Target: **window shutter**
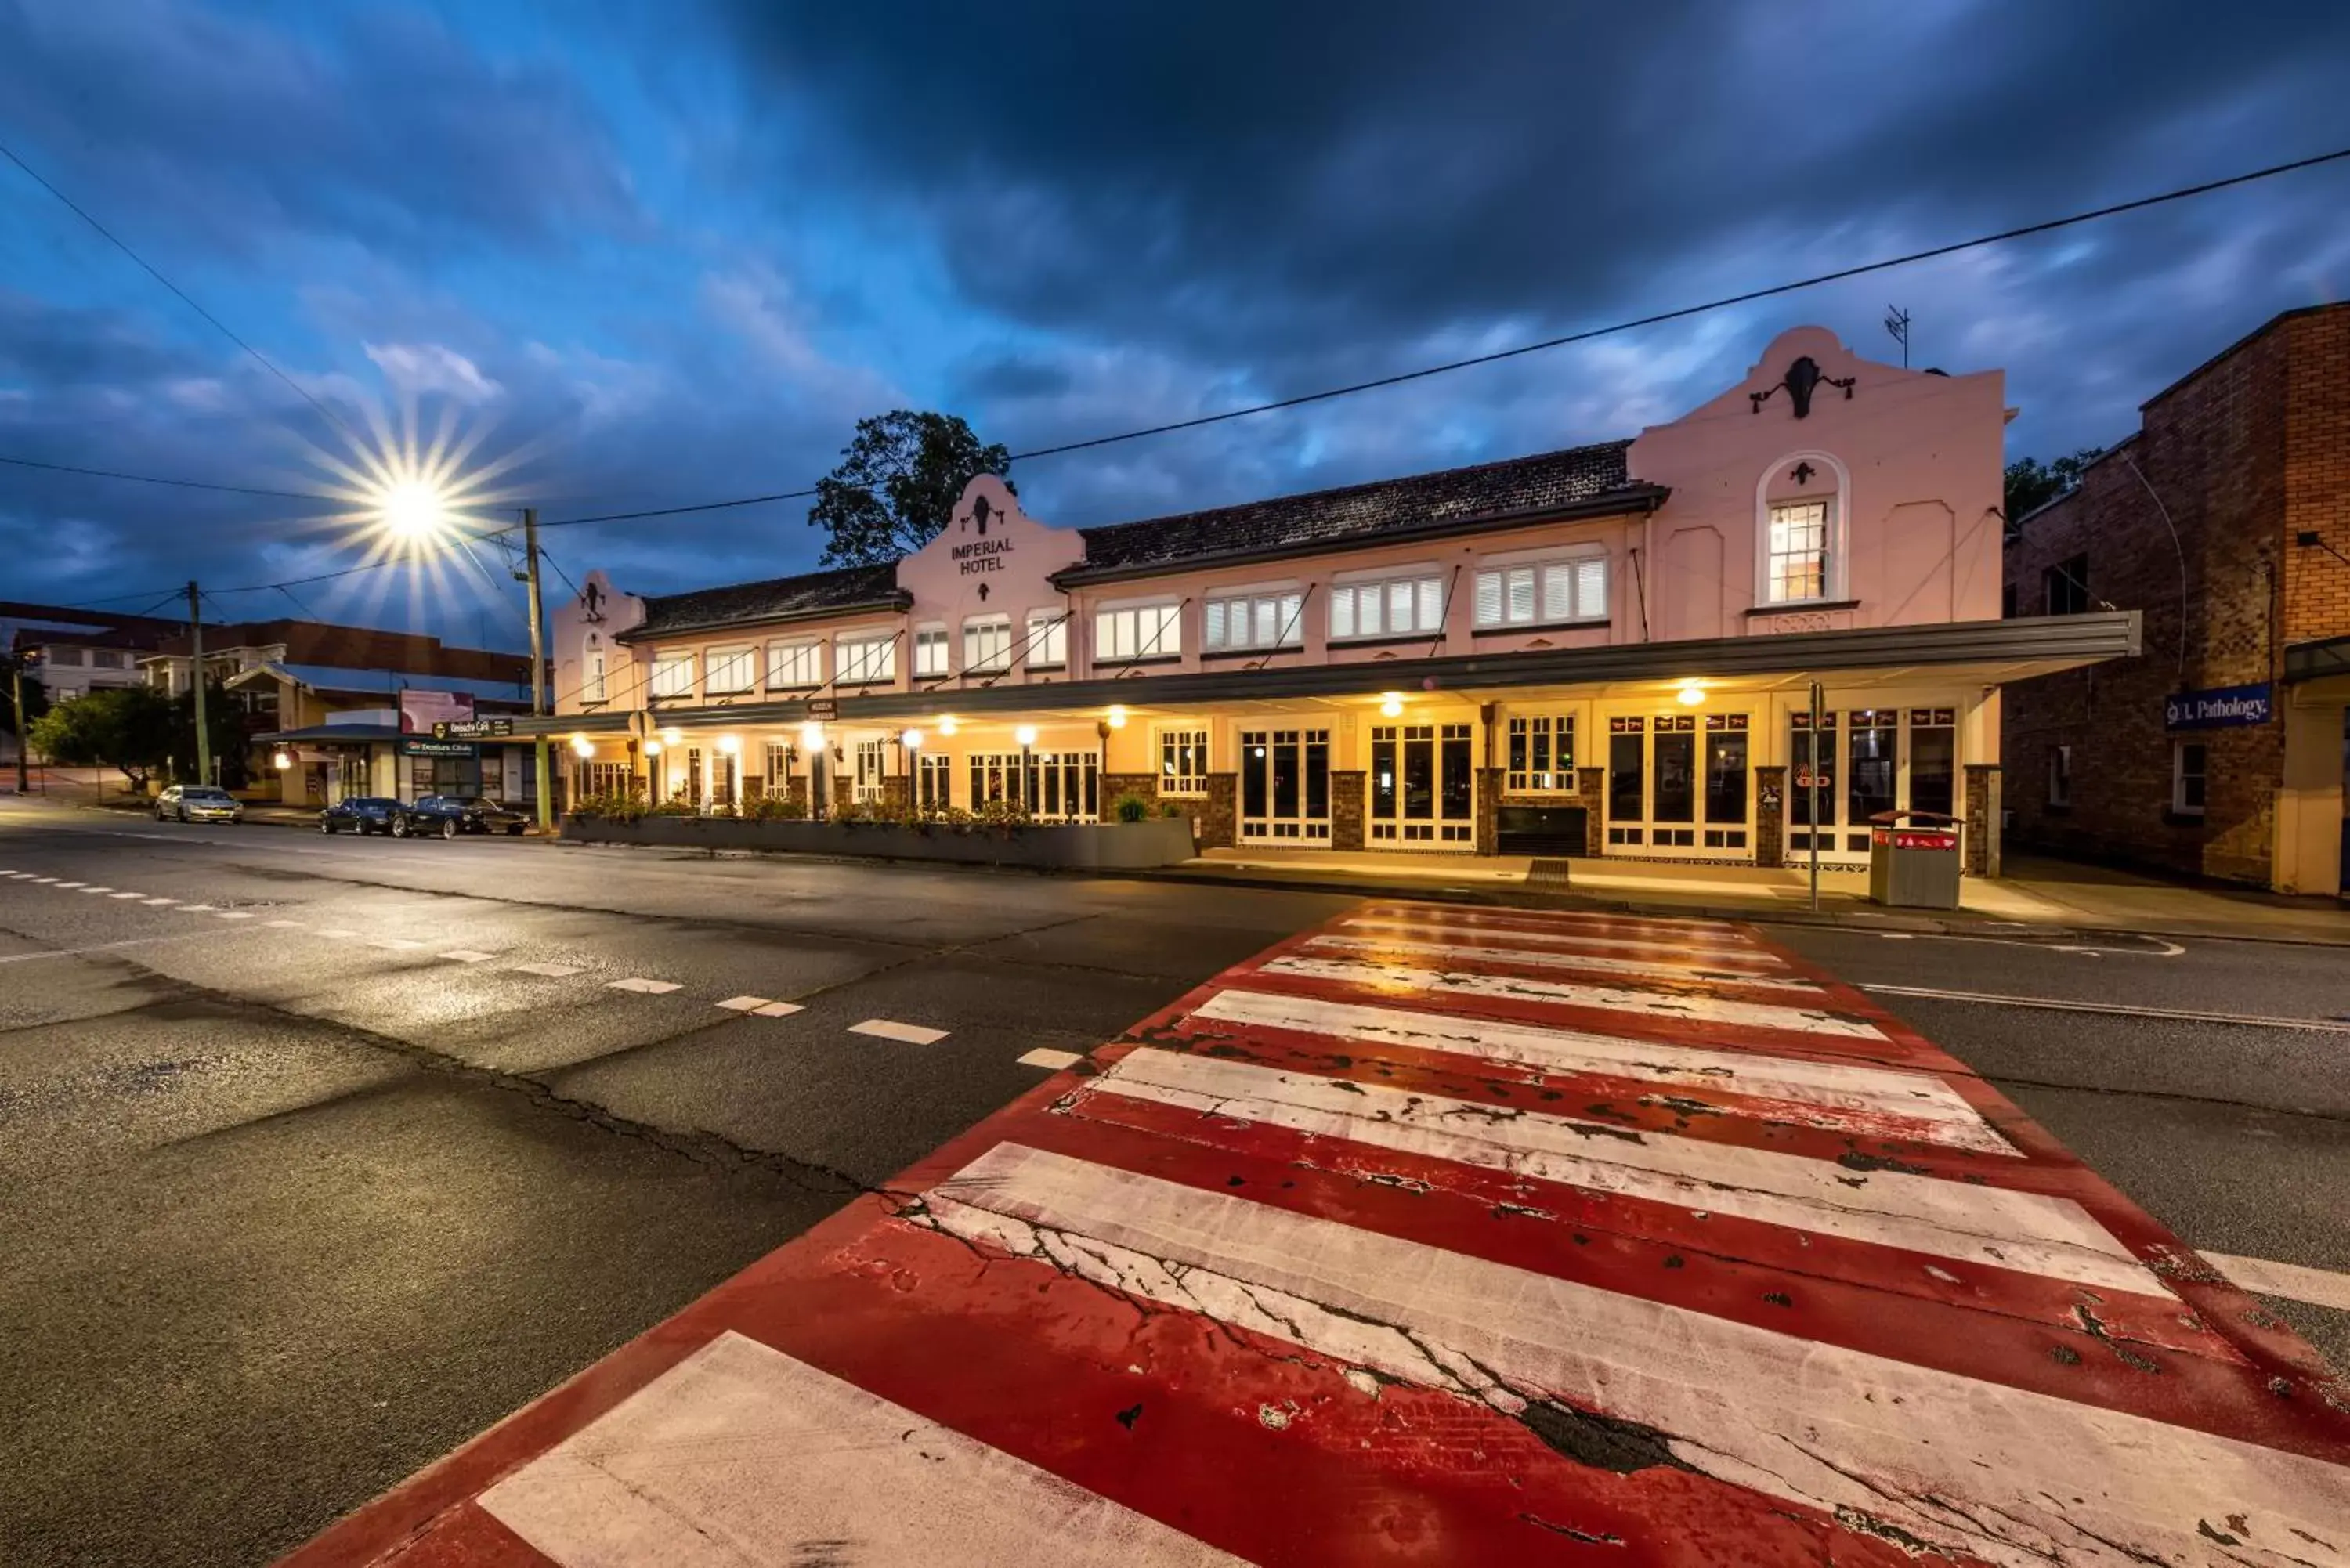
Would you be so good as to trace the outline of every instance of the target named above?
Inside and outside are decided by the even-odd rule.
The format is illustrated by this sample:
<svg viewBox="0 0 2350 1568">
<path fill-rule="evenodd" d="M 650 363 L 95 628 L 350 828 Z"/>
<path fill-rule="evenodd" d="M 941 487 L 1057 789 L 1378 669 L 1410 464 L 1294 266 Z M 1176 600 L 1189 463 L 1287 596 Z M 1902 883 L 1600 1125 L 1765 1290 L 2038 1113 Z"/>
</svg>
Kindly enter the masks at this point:
<svg viewBox="0 0 2350 1568">
<path fill-rule="evenodd" d="M 1303 639 L 1303 596 L 1298 594 L 1287 594 L 1279 599 L 1279 614 L 1280 618 L 1279 640 L 1284 644 L 1301 642 Z"/>
<path fill-rule="evenodd" d="M 1357 590 L 1358 628 L 1359 634 L 1367 637 L 1380 635 L 1384 628 L 1384 591 L 1378 584 L 1363 585 Z"/>
<path fill-rule="evenodd" d="M 1607 563 L 1605 557 L 1595 556 L 1576 562 L 1575 615 L 1580 618 L 1601 618 L 1608 615 L 1607 594 Z"/>
<path fill-rule="evenodd" d="M 1413 626 L 1414 604 L 1412 585 L 1408 580 L 1396 580 L 1386 585 L 1388 620 L 1389 631 L 1400 633 L 1409 631 Z"/>
<path fill-rule="evenodd" d="M 1530 622 L 1535 618 L 1535 575 L 1533 567 L 1515 567 L 1507 572 L 1508 599 L 1506 619 L 1513 624 Z"/>
<path fill-rule="evenodd" d="M 1433 634 L 1442 629 L 1442 580 L 1440 576 L 1419 579 L 1416 587 L 1418 604 L 1418 629 Z"/>
<path fill-rule="evenodd" d="M 1541 603 L 1540 618 L 1545 621 L 1574 619 L 1574 562 L 1545 563 L 1541 568 Z"/>
<path fill-rule="evenodd" d="M 1277 600 L 1269 597 L 1257 598 L 1253 601 L 1253 633 L 1250 645 L 1262 648 L 1273 646 L 1276 642 L 1278 635 L 1277 617 L 1279 608 Z"/>
<path fill-rule="evenodd" d="M 1116 618 L 1111 612 L 1097 613 L 1095 653 L 1097 658 L 1113 658 L 1119 657 L 1115 636 Z"/>
<path fill-rule="evenodd" d="M 1159 606 L 1156 613 L 1157 625 L 1149 652 L 1160 655 L 1180 652 L 1180 607 L 1177 605 Z"/>
<path fill-rule="evenodd" d="M 1226 641 L 1226 602 L 1219 600 L 1209 600 L 1205 607 L 1204 647 L 1211 649 L 1224 648 Z"/>
<path fill-rule="evenodd" d="M 1355 591 L 1350 587 L 1340 587 L 1331 590 L 1330 635 L 1336 639 L 1356 636 L 1355 604 Z"/>
<path fill-rule="evenodd" d="M 1491 627 L 1502 623 L 1503 607 L 1503 574 L 1496 571 L 1482 571 L 1477 574 L 1475 583 L 1475 623 L 1481 627 Z"/>
</svg>

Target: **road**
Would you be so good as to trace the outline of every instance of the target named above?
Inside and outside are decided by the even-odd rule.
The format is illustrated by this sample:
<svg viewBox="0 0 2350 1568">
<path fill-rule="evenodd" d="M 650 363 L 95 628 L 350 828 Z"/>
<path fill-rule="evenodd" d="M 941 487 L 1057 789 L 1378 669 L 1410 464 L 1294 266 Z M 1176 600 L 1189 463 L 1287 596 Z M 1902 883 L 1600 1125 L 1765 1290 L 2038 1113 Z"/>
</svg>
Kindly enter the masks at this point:
<svg viewBox="0 0 2350 1568">
<path fill-rule="evenodd" d="M 13 802 L 0 804 L 0 1196 L 11 1220 L 0 1299 L 0 1449 L 26 1485 L 0 1517 L 0 1561 L 26 1564 L 264 1563 L 937 1148 L 1087 1051 L 1212 974 L 1347 905 L 1315 894 L 467 841 L 331 840 L 276 828 L 181 827 Z M 1983 1073 L 2155 1215 L 2210 1252 L 2350 1272 L 2350 1138 L 2349 1032 L 2034 1008 L 1878 991 L 1875 999 Z M 2340 950 L 2232 943 L 2122 943 L 2100 952 L 1776 928 L 1769 937 L 1861 986 L 2054 999 L 2087 1005 L 2333 1020 L 2350 1010 Z M 2350 1314 L 2293 1300 L 2276 1308 L 2334 1358 L 2350 1365 Z"/>
</svg>

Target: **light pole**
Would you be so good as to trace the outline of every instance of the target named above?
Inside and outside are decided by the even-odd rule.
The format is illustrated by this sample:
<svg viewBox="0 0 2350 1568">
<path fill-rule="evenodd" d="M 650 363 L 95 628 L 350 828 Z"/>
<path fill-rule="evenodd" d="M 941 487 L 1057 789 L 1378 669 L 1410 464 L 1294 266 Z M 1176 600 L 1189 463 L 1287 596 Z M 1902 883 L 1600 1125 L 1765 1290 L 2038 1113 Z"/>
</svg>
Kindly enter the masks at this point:
<svg viewBox="0 0 2350 1568">
<path fill-rule="evenodd" d="M 525 576 L 530 637 L 533 714 L 539 722 L 534 742 L 538 826 L 543 832 L 551 829 L 553 821 L 549 743 L 543 722 L 546 711 L 546 700 L 543 620 L 536 508 L 523 508 L 526 571 Z"/>
<path fill-rule="evenodd" d="M 190 611 L 193 711 L 199 783 L 208 785 L 213 784 L 208 732 L 199 586 L 195 580 L 190 580 L 186 589 Z"/>
<path fill-rule="evenodd" d="M 38 659 L 37 649 L 11 655 L 9 661 L 12 683 L 12 700 L 16 744 L 16 793 L 22 794 L 30 794 L 27 771 L 27 728 L 24 701 L 23 671 L 26 664 Z"/>
</svg>

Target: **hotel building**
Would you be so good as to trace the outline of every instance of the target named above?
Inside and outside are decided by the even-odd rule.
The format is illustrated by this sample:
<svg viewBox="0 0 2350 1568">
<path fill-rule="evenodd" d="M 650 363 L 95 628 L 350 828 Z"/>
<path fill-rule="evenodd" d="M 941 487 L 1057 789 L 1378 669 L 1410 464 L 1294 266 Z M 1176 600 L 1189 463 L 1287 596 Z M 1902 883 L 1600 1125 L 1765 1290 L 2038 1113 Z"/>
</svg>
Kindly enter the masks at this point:
<svg viewBox="0 0 2350 1568">
<path fill-rule="evenodd" d="M 1069 530 L 1036 521 L 994 476 L 972 481 L 943 533 L 904 560 L 659 597 L 622 593 L 600 571 L 554 617 L 557 736 L 568 738 L 575 791 L 636 788 L 713 811 L 775 795 L 793 813 L 827 814 L 850 803 L 976 810 L 992 799 L 1022 801 L 1038 819 L 1097 819 L 1129 793 L 1191 815 L 1202 846 L 1635 857 L 1752 864 L 1864 864 L 1872 815 L 1908 808 L 1960 818 L 1970 872 L 1997 871 L 2002 683 L 2136 653 L 2138 620 L 2129 612 L 2002 619 L 2002 375 L 1914 371 L 1862 359 L 1821 327 L 1783 332 L 1742 380 L 1680 418 L 1625 440 L 1147 521 Z"/>
</svg>

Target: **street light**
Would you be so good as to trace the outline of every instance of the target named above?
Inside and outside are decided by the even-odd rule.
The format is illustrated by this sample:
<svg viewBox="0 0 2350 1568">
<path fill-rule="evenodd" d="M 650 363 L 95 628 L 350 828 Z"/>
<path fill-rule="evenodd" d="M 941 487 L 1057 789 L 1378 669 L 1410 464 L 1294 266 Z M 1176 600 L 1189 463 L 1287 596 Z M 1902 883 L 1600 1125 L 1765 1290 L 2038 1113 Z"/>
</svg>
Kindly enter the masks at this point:
<svg viewBox="0 0 2350 1568">
<path fill-rule="evenodd" d="M 799 734 L 801 749 L 804 753 L 813 757 L 823 750 L 825 742 L 825 732 L 820 722 L 811 722 L 802 725 Z"/>
<path fill-rule="evenodd" d="M 279 771 L 290 770 L 294 764 L 294 758 L 286 751 L 281 749 L 275 752 L 273 757 L 273 765 Z"/>
<path fill-rule="evenodd" d="M 411 479 L 390 485 L 383 493 L 379 509 L 382 524 L 390 533 L 405 541 L 422 542 L 441 533 L 449 516 L 445 501 L 438 490 L 428 482 Z"/>
<path fill-rule="evenodd" d="M 1112 704 L 1107 711 L 1107 721 L 1109 727 L 1115 730 L 1126 728 L 1128 719 L 1128 711 L 1123 705 Z"/>
<path fill-rule="evenodd" d="M 584 734 L 574 734 L 570 740 L 570 747 L 576 755 L 583 759 L 591 758 L 594 753 L 594 743 Z"/>
<path fill-rule="evenodd" d="M 939 720 L 937 727 L 940 733 L 950 737 L 958 733 L 958 722 L 952 715 L 945 715 Z"/>
<path fill-rule="evenodd" d="M 902 732 L 899 738 L 901 745 L 910 751 L 918 751 L 924 743 L 923 732 L 920 729 L 909 728 Z"/>
</svg>

